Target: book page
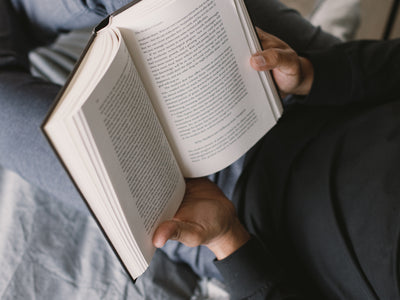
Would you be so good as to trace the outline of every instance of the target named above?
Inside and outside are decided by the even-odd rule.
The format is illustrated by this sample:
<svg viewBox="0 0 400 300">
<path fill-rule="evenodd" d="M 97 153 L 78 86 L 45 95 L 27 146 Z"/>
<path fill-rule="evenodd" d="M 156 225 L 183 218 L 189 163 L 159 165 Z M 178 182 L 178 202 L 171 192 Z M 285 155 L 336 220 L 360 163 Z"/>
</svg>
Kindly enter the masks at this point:
<svg viewBox="0 0 400 300">
<path fill-rule="evenodd" d="M 185 186 L 184 181 L 162 129 L 128 52 L 122 41 L 120 51 L 126 54 L 119 55 L 99 83 L 100 88 L 96 89 L 85 103 L 80 111 L 74 118 L 74 122 L 80 131 L 81 136 L 91 160 L 110 200 L 120 204 L 119 213 L 125 217 L 128 227 L 124 231 L 132 233 L 147 262 L 149 262 L 155 250 L 151 242 L 153 233 L 160 221 L 173 217 L 183 198 Z M 118 205 L 112 209 L 118 211 Z"/>
<path fill-rule="evenodd" d="M 119 256 L 124 262 L 133 278 L 144 272 L 148 265 L 142 254 L 139 253 L 137 244 L 132 234 L 127 228 L 125 218 L 117 201 L 110 201 L 111 197 L 105 174 L 99 172 L 93 163 L 95 159 L 93 150 L 82 142 L 82 135 L 86 136 L 84 130 L 79 131 L 72 117 L 77 115 L 78 111 L 95 89 L 99 89 L 104 93 L 108 92 L 98 85 L 106 72 L 108 77 L 113 77 L 114 69 L 110 74 L 110 67 L 114 62 L 123 61 L 129 56 L 126 52 L 126 48 L 121 47 L 121 36 L 110 30 L 91 39 L 84 56 L 73 73 L 69 82 L 58 99 L 55 107 L 43 126 L 45 132 L 69 173 L 72 177 L 94 215 L 101 223 L 102 228 L 111 241 Z"/>
<path fill-rule="evenodd" d="M 220 170 L 236 160 L 248 150 L 275 124 L 277 119 L 269 103 L 269 97 L 257 72 L 251 69 L 249 62 L 251 51 L 247 41 L 233 0 L 218 1 L 216 0 L 176 1 L 148 0 L 139 3 L 114 19 L 114 26 L 120 27 L 121 31 L 152 100 L 162 123 L 165 128 L 184 175 L 190 177 L 203 176 Z"/>
</svg>

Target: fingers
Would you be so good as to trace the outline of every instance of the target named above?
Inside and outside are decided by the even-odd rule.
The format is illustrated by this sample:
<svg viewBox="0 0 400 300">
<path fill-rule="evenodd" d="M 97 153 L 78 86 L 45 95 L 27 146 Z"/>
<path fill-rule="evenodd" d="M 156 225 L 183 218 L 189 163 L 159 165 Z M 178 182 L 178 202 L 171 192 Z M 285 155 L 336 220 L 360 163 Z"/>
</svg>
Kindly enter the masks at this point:
<svg viewBox="0 0 400 300">
<path fill-rule="evenodd" d="M 268 49 L 261 52 L 253 55 L 250 60 L 250 63 L 253 68 L 258 71 L 268 71 L 273 69 L 278 68 L 283 72 L 289 75 L 295 74 L 298 70 L 297 66 L 298 64 L 297 59 L 298 59 L 297 55 L 293 51 L 285 49 L 280 49 L 274 48 L 272 49 Z"/>
<path fill-rule="evenodd" d="M 167 241 L 167 240 L 172 239 L 177 235 L 177 226 L 176 222 L 172 221 L 166 221 L 162 223 L 161 223 L 157 229 L 156 230 L 153 236 L 153 245 L 158 248 L 160 248 L 164 246 Z"/>
<path fill-rule="evenodd" d="M 263 49 L 276 48 L 284 49 L 288 49 L 291 47 L 290 46 L 280 39 L 273 35 L 266 32 L 265 32 L 259 28 L 256 27 L 257 34 L 261 42 Z"/>
<path fill-rule="evenodd" d="M 257 32 L 262 44 L 264 51 L 255 54 L 251 57 L 250 61 L 251 65 L 255 70 L 260 71 L 268 71 L 277 68 L 281 71 L 290 75 L 294 74 L 298 70 L 293 68 L 298 65 L 298 56 L 286 43 L 274 36 L 265 32 L 258 28 L 256 28 Z"/>
<path fill-rule="evenodd" d="M 153 236 L 153 244 L 157 247 L 162 247 L 168 239 L 176 240 L 190 247 L 202 245 L 206 245 L 228 231 L 236 217 L 235 213 L 235 209 L 231 201 L 229 201 L 218 187 L 207 179 L 187 180 L 186 193 L 184 199 L 174 218 L 160 224 Z"/>
<path fill-rule="evenodd" d="M 314 78 L 314 73 L 312 64 L 308 59 L 298 56 L 296 52 L 288 45 L 280 39 L 265 32 L 258 28 L 256 29 L 264 50 L 253 55 L 250 59 L 250 63 L 253 68 L 258 71 L 271 71 L 281 95 L 293 94 L 304 95 L 309 94 Z"/>
<path fill-rule="evenodd" d="M 281 64 L 282 56 L 280 54 L 278 49 L 268 49 L 253 55 L 250 60 L 250 63 L 253 68 L 258 71 L 267 71 L 276 68 Z"/>
<path fill-rule="evenodd" d="M 162 248 L 169 239 L 178 241 L 184 244 L 189 247 L 195 247 L 200 245 L 205 242 L 203 235 L 202 229 L 196 224 L 192 223 L 173 220 L 169 220 L 162 223 L 156 230 L 153 236 L 153 245 L 158 248 Z"/>
</svg>

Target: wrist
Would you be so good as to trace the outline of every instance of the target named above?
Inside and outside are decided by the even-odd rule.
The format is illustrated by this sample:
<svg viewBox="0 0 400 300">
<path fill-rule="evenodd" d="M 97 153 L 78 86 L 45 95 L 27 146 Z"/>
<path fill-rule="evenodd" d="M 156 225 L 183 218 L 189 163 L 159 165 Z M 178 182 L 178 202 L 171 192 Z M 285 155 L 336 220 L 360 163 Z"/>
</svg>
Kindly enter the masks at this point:
<svg viewBox="0 0 400 300">
<path fill-rule="evenodd" d="M 302 77 L 301 83 L 299 85 L 293 93 L 293 94 L 300 95 L 305 95 L 309 94 L 310 91 L 313 83 L 314 77 L 314 69 L 312 64 L 311 61 L 304 57 L 299 57 L 300 64 Z"/>
<path fill-rule="evenodd" d="M 245 244 L 250 239 L 250 235 L 237 218 L 235 220 L 230 229 L 219 238 L 209 243 L 207 246 L 215 255 L 218 260 L 221 260 L 227 257 L 233 253 Z"/>
</svg>

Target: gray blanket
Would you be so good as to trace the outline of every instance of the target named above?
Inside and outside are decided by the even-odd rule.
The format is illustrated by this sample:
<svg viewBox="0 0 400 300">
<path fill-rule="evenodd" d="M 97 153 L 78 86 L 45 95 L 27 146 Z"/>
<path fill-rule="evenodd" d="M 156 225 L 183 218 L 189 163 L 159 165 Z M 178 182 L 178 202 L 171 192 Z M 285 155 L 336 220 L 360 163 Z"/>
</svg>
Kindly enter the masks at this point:
<svg viewBox="0 0 400 300">
<path fill-rule="evenodd" d="M 202 299 L 200 292 L 194 291 L 199 280 L 186 265 L 176 264 L 169 260 L 161 251 L 157 251 L 149 270 L 133 284 L 103 236 L 83 203 L 64 203 L 27 183 L 15 174 L 0 168 L 0 255 L 1 259 L 0 278 L 0 299 L 151 299 Z"/>
</svg>

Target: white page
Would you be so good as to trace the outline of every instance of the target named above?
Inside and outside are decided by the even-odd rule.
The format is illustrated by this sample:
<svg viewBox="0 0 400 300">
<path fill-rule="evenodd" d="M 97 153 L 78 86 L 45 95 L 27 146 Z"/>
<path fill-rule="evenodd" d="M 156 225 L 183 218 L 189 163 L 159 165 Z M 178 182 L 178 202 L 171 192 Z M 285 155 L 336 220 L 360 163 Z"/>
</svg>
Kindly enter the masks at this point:
<svg viewBox="0 0 400 300">
<path fill-rule="evenodd" d="M 80 81 L 74 90 L 70 85 L 57 106 L 57 111 L 44 128 L 63 161 L 133 278 L 137 277 L 145 271 L 155 251 L 152 241 L 153 233 L 160 221 L 173 217 L 182 200 L 185 188 L 184 180 L 147 95 L 124 43 L 118 31 L 105 30 L 97 35 L 90 48 L 90 58 L 85 58 L 85 63 L 80 66 L 72 82 Z"/>
<path fill-rule="evenodd" d="M 116 61 L 100 82 L 101 89 L 95 90 L 83 107 L 82 111 L 104 166 L 127 221 L 132 232 L 148 263 L 155 251 L 151 241 L 153 233 L 160 221 L 172 217 L 179 206 L 184 194 L 184 181 L 166 139 L 154 113 L 151 103 L 141 83 L 134 66 L 128 55 L 126 59 Z M 107 93 L 103 91 L 112 91 Z"/>
<path fill-rule="evenodd" d="M 71 82 L 75 84 L 73 90 L 70 85 L 58 103 L 56 112 L 44 126 L 44 130 L 51 140 L 63 162 L 90 206 L 95 215 L 101 222 L 102 227 L 110 239 L 133 276 L 135 277 L 142 273 L 148 265 L 142 255 L 138 255 L 132 250 L 138 247 L 130 232 L 125 234 L 123 228 L 127 226 L 122 213 L 118 214 L 118 204 L 108 200 L 109 190 L 106 189 L 106 184 L 101 181 L 102 177 L 96 171 L 91 162 L 93 158 L 84 146 L 79 140 L 82 134 L 76 127 L 72 117 L 76 112 L 77 108 L 85 101 L 100 79 L 107 71 L 109 66 L 120 53 L 120 39 L 111 31 L 96 38 L 91 45 L 88 54 L 80 65 Z M 131 266 L 140 266 L 134 268 Z"/>
<path fill-rule="evenodd" d="M 271 110 L 262 81 L 258 73 L 251 69 L 249 62 L 251 53 L 242 29 L 233 1 L 200 0 L 146 1 L 141 2 L 163 6 L 162 11 L 152 7 L 152 15 L 145 15 L 146 9 L 142 12 L 134 6 L 127 12 L 114 18 L 113 25 L 120 27 L 124 38 L 130 46 L 127 46 L 134 55 L 135 64 L 139 70 L 159 115 L 161 122 L 170 134 L 169 138 L 184 175 L 190 177 L 203 176 L 222 169 L 240 157 L 266 133 L 276 122 L 276 118 Z M 220 74 L 229 74 L 228 80 L 222 80 Z M 205 32 L 196 22 L 204 23 Z M 200 16 L 200 21 L 195 21 L 194 16 Z M 143 52 L 140 56 L 138 48 Z"/>
</svg>

